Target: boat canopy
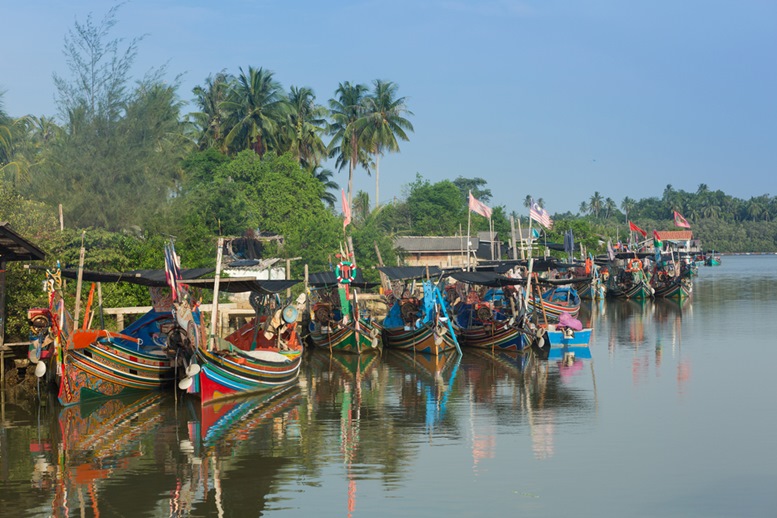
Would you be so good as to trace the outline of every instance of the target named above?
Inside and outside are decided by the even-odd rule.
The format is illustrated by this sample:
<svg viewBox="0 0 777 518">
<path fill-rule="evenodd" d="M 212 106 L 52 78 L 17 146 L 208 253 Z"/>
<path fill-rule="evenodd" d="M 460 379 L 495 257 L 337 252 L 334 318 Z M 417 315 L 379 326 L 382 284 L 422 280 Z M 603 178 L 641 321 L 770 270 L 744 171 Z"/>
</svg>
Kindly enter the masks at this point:
<svg viewBox="0 0 777 518">
<path fill-rule="evenodd" d="M 378 270 L 385 274 L 390 280 L 399 280 L 422 279 L 428 276 L 431 278 L 439 278 L 443 271 L 438 266 L 398 266 L 396 267 L 379 267 Z"/>
</svg>

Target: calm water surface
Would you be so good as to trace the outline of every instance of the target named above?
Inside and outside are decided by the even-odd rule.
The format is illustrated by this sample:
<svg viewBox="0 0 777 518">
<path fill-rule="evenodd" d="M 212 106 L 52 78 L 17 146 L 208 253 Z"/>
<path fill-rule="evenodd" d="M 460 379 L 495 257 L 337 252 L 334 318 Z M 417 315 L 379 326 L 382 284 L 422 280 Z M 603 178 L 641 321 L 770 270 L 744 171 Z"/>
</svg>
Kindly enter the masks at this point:
<svg viewBox="0 0 777 518">
<path fill-rule="evenodd" d="M 203 410 L 194 402 L 156 394 L 94 406 L 62 409 L 52 403 L 40 408 L 32 401 L 4 400 L 0 438 L 0 516 L 30 516 L 463 516 L 500 515 L 550 517 L 777 517 L 777 382 L 774 377 L 777 312 L 777 256 L 724 257 L 721 267 L 701 267 L 691 300 L 683 304 L 663 300 L 645 303 L 609 301 L 585 308 L 581 316 L 593 325 L 592 359 L 566 366 L 468 350 L 461 356 L 435 360 L 388 352 L 381 357 L 355 357 L 308 353 L 299 386 L 269 398 L 247 400 Z"/>
</svg>

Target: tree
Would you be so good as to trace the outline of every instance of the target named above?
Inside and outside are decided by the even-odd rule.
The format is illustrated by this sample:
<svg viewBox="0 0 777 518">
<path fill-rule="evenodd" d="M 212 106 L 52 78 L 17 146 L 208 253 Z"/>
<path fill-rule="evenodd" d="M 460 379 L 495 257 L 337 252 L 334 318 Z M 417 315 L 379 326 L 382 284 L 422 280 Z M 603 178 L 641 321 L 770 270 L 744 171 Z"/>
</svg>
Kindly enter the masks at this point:
<svg viewBox="0 0 777 518">
<path fill-rule="evenodd" d="M 329 158 L 336 158 L 336 166 L 341 170 L 347 163 L 349 167 L 348 188 L 348 203 L 352 206 L 353 174 L 357 164 L 362 164 L 369 173 L 368 159 L 364 150 L 361 146 L 359 134 L 354 124 L 362 115 L 364 111 L 364 99 L 367 87 L 360 84 L 353 84 L 346 82 L 340 83 L 335 93 L 337 97 L 329 100 L 329 113 L 331 121 L 329 128 L 329 132 L 332 136 L 329 146 Z"/>
<path fill-rule="evenodd" d="M 591 197 L 589 201 L 589 210 L 597 219 L 603 207 L 604 200 L 600 193 L 597 190 Z"/>
<path fill-rule="evenodd" d="M 200 110 L 190 114 L 199 130 L 197 141 L 199 149 L 203 150 L 209 147 L 215 147 L 225 153 L 224 140 L 224 127 L 226 116 L 223 104 L 226 99 L 230 83 L 235 80 L 223 71 L 213 76 L 208 76 L 204 86 L 195 86 L 192 91 L 195 96 L 194 103 Z"/>
<path fill-rule="evenodd" d="M 181 103 L 176 94 L 177 83 L 162 81 L 163 69 L 148 72 L 132 89 L 128 84 L 139 38 L 134 39 L 126 50 L 120 52 L 118 40 L 104 41 L 115 24 L 115 7 L 99 25 L 94 25 L 90 16 L 85 24 L 75 23 L 75 29 L 66 36 L 65 53 L 70 71 L 70 77 L 56 76 L 58 110 L 66 117 L 62 129 L 44 147 L 27 191 L 33 197 L 45 201 L 54 207 L 62 202 L 66 224 L 84 227 L 95 226 L 111 229 L 141 227 L 166 206 L 180 179 L 180 160 L 189 150 L 184 140 L 180 116 Z"/>
<path fill-rule="evenodd" d="M 328 169 L 323 169 L 319 164 L 309 169 L 311 175 L 322 185 L 322 191 L 321 200 L 331 208 L 333 208 L 337 202 L 337 195 L 330 191 L 335 191 L 335 193 L 339 190 L 339 186 L 333 179 L 334 173 Z"/>
<path fill-rule="evenodd" d="M 288 97 L 289 105 L 289 118 L 286 135 L 288 142 L 286 148 L 292 153 L 303 168 L 317 167 L 326 155 L 326 147 L 320 137 L 324 130 L 326 110 L 322 106 L 315 104 L 315 95 L 312 89 L 305 87 L 300 88 L 292 86 Z"/>
<path fill-rule="evenodd" d="M 626 216 L 626 220 L 628 221 L 629 215 L 633 210 L 635 206 L 635 202 L 631 197 L 626 196 L 621 203 L 621 210 L 623 210 Z"/>
<path fill-rule="evenodd" d="M 354 123 L 355 132 L 359 135 L 364 147 L 374 155 L 376 187 L 375 207 L 379 207 L 379 160 L 384 151 L 393 152 L 399 152 L 398 138 L 408 142 L 407 130 L 413 132 L 413 125 L 403 116 L 413 114 L 406 108 L 406 97 L 396 97 L 398 86 L 391 81 L 375 80 L 372 93 L 364 98 L 364 107 L 361 115 Z"/>
<path fill-rule="evenodd" d="M 232 153 L 251 148 L 259 157 L 269 150 L 277 150 L 280 137 L 280 128 L 285 123 L 289 108 L 288 102 L 280 84 L 273 79 L 273 72 L 261 68 L 257 69 L 249 66 L 247 73 L 240 67 L 240 73 L 229 89 L 226 100 L 222 104 L 227 116 L 229 130 L 225 138 L 225 145 Z"/>
<path fill-rule="evenodd" d="M 468 193 L 472 193 L 473 196 L 481 202 L 488 203 L 492 196 L 491 190 L 486 188 L 487 181 L 479 177 L 471 178 L 465 178 L 459 175 L 453 182 L 459 189 L 462 195 L 462 199 L 466 204 L 468 201 Z"/>
</svg>

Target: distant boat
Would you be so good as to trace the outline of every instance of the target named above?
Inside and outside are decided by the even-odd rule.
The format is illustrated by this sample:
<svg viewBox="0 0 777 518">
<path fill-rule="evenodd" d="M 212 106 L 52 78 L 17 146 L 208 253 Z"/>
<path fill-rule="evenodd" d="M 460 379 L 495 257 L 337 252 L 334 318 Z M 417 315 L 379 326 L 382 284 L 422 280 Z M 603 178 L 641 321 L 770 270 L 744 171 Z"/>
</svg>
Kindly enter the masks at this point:
<svg viewBox="0 0 777 518">
<path fill-rule="evenodd" d="M 644 271 L 643 259 L 652 256 L 652 253 L 629 253 L 623 252 L 617 254 L 615 260 L 610 262 L 607 275 L 607 296 L 614 298 L 620 298 L 640 300 L 651 299 L 654 295 L 654 290 L 650 283 L 649 275 Z"/>
</svg>

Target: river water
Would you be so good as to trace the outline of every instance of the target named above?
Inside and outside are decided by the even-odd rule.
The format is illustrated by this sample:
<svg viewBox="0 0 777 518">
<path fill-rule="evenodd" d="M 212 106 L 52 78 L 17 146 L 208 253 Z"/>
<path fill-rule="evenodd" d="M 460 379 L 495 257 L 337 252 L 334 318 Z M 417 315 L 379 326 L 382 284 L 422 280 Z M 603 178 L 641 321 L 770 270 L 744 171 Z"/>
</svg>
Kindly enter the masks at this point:
<svg viewBox="0 0 777 518">
<path fill-rule="evenodd" d="M 194 401 L 159 393 L 93 406 L 62 409 L 53 403 L 3 400 L 0 436 L 0 516 L 236 516 L 425 516 L 471 517 L 483 514 L 542 517 L 777 517 L 777 381 L 774 377 L 777 309 L 777 256 L 766 256 L 725 256 L 720 267 L 701 267 L 692 298 L 684 304 L 661 300 L 653 302 L 607 301 L 585 307 L 580 316 L 594 327 L 590 360 L 579 360 L 571 365 L 465 350 L 463 356 L 431 359 L 393 352 L 363 358 L 307 352 L 299 385 L 274 395 L 203 409 Z"/>
</svg>

